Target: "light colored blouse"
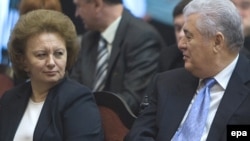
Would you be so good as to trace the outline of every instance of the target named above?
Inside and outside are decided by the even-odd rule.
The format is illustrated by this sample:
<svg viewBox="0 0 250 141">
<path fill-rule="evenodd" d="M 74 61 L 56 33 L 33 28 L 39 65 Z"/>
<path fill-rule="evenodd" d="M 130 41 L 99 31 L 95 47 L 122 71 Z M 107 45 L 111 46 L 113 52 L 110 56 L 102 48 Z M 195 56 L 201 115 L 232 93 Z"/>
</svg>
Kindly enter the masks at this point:
<svg viewBox="0 0 250 141">
<path fill-rule="evenodd" d="M 44 102 L 45 101 L 36 103 L 30 99 L 29 100 L 27 107 L 20 123 L 17 130 L 13 141 L 33 141 L 33 136 L 36 125 L 42 109 Z"/>
</svg>

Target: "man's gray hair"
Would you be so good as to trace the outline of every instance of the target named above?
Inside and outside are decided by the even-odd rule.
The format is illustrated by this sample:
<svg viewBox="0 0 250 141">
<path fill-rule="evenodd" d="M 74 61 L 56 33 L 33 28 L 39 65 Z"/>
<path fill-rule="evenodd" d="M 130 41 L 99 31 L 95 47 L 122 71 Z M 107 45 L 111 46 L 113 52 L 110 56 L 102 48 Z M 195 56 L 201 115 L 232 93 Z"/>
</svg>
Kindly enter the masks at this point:
<svg viewBox="0 0 250 141">
<path fill-rule="evenodd" d="M 184 18 L 188 18 L 186 17 L 192 14 L 197 14 L 201 17 L 197 20 L 196 24 L 197 28 L 201 34 L 205 37 L 210 37 L 214 36 L 217 32 L 221 32 L 224 35 L 226 43 L 231 50 L 238 50 L 243 46 L 244 40 L 243 27 L 240 14 L 234 4 L 229 0 L 192 0 L 184 9 Z"/>
</svg>

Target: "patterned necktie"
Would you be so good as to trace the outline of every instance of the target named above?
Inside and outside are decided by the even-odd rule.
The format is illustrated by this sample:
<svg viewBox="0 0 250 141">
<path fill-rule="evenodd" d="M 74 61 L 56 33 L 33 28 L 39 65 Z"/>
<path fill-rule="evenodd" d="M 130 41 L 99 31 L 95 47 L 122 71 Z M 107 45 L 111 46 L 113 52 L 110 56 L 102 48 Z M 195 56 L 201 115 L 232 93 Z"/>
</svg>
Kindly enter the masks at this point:
<svg viewBox="0 0 250 141">
<path fill-rule="evenodd" d="M 181 128 L 178 132 L 176 132 L 172 140 L 173 141 L 200 141 L 204 130 L 208 114 L 210 102 L 210 89 L 216 82 L 215 78 L 205 79 L 205 84 L 203 88 L 199 91 L 191 108 L 188 115 Z"/>
<path fill-rule="evenodd" d="M 99 41 L 98 49 L 97 50 L 98 54 L 97 59 L 96 72 L 96 76 L 94 86 L 94 91 L 100 91 L 104 88 L 105 84 L 105 81 L 107 73 L 108 64 L 109 54 L 107 46 L 107 41 L 103 38 L 101 37 Z"/>
</svg>

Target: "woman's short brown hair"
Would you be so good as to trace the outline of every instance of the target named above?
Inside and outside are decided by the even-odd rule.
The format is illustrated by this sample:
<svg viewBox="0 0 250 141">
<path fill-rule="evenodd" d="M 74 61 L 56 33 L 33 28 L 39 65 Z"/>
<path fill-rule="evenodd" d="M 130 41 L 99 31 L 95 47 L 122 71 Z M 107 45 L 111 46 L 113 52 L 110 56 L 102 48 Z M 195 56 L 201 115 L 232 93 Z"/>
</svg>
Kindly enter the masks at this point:
<svg viewBox="0 0 250 141">
<path fill-rule="evenodd" d="M 79 45 L 77 42 L 77 36 L 74 24 L 72 22 L 69 17 L 60 12 L 52 10 L 48 10 L 40 9 L 39 10 L 35 10 L 23 15 L 20 17 L 11 34 L 10 39 L 8 45 L 8 50 L 11 62 L 12 62 L 12 66 L 16 75 L 24 78 L 28 78 L 28 76 L 24 69 L 23 59 L 25 55 L 26 47 L 27 42 L 30 37 L 36 35 L 46 32 L 59 34 L 64 40 L 66 45 L 67 55 L 67 59 L 66 72 L 72 67 L 74 63 L 77 58 L 77 56 L 79 49 Z"/>
</svg>

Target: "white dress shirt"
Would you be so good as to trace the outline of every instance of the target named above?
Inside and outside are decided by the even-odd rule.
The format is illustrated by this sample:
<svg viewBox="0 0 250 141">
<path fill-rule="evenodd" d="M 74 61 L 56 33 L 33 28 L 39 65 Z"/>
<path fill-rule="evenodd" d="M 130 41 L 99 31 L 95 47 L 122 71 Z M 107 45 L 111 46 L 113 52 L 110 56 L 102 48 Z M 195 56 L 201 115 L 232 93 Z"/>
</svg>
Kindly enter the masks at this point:
<svg viewBox="0 0 250 141">
<path fill-rule="evenodd" d="M 111 54 L 112 44 L 115 37 L 116 32 L 118 28 L 119 24 L 121 20 L 121 16 L 119 17 L 113 22 L 109 25 L 107 29 L 104 29 L 106 30 L 102 32 L 101 35 L 107 42 L 107 46 L 109 53 L 110 54 Z"/>
<path fill-rule="evenodd" d="M 210 128 L 214 118 L 219 105 L 222 98 L 227 87 L 229 80 L 231 77 L 232 73 L 235 68 L 239 55 L 231 62 L 231 63 L 220 72 L 216 75 L 213 77 L 216 81 L 217 83 L 213 86 L 211 87 L 210 92 L 210 96 L 211 96 L 208 116 L 207 119 L 204 131 L 202 135 L 201 141 L 206 141 Z M 203 86 L 201 82 L 203 81 L 200 78 L 199 85 L 194 96 L 192 100 L 178 129 L 178 130 L 181 129 L 182 126 L 188 114 L 196 96 L 198 92 Z"/>
</svg>

